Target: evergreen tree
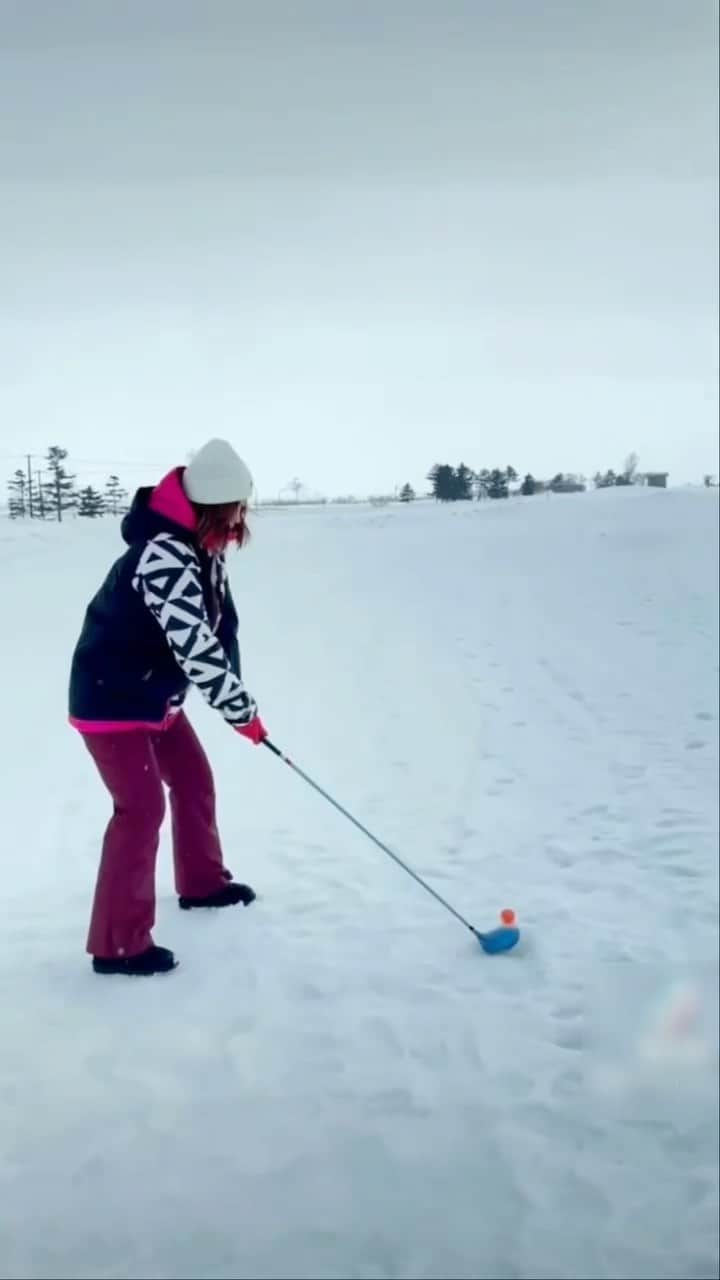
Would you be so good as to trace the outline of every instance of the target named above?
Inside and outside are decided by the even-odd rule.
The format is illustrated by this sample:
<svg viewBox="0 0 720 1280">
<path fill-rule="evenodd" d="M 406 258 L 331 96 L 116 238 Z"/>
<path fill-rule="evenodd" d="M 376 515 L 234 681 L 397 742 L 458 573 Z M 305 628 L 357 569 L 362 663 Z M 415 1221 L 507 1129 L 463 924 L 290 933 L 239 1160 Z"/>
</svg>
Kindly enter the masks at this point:
<svg viewBox="0 0 720 1280">
<path fill-rule="evenodd" d="M 438 474 L 440 470 L 440 464 L 435 463 L 428 473 L 426 477 L 430 484 L 430 492 L 433 497 L 437 498 Z"/>
<path fill-rule="evenodd" d="M 437 464 L 432 470 L 429 477 L 431 479 L 433 496 L 439 501 L 456 501 L 456 474 L 451 466 L 447 464 Z"/>
<path fill-rule="evenodd" d="M 527 474 L 521 487 L 521 493 L 525 496 L 533 496 L 536 492 L 537 484 L 532 474 Z"/>
<path fill-rule="evenodd" d="M 88 486 L 81 490 L 79 494 L 78 516 L 93 518 L 103 515 L 105 511 L 105 500 L 102 494 L 100 493 L 91 486 Z"/>
<path fill-rule="evenodd" d="M 128 496 L 127 491 L 122 487 L 118 477 L 114 474 L 109 477 L 105 487 L 105 509 L 116 516 L 122 508 Z"/>
<path fill-rule="evenodd" d="M 488 490 L 488 496 L 493 499 L 507 499 L 509 495 L 507 472 L 499 469 L 494 469 L 490 475 Z"/>
<path fill-rule="evenodd" d="M 511 466 L 506 467 L 506 477 L 509 485 L 517 481 L 519 477 L 517 471 Z"/>
<path fill-rule="evenodd" d="M 399 497 L 401 502 L 408 503 L 414 500 L 416 496 L 415 491 L 409 483 L 406 483 L 401 490 Z"/>
<path fill-rule="evenodd" d="M 473 471 L 468 468 L 463 462 L 454 473 L 455 499 L 460 501 L 472 500 L 473 494 L 473 486 L 475 478 Z"/>
<path fill-rule="evenodd" d="M 27 487 L 27 478 L 22 470 L 18 469 L 8 484 L 9 495 L 8 500 L 8 511 L 11 519 L 24 518 L 28 513 L 28 505 L 26 501 Z"/>
<path fill-rule="evenodd" d="M 491 472 L 484 471 L 477 474 L 463 462 L 455 469 L 448 464 L 436 464 L 427 475 L 432 487 L 432 494 L 438 501 L 469 501 L 475 494 L 479 498 L 487 495 L 491 482 Z M 506 472 L 497 472 L 492 474 L 498 476 L 507 489 Z"/>
<path fill-rule="evenodd" d="M 43 483 L 42 478 L 42 473 L 39 471 L 33 479 L 32 492 L 32 512 L 34 517 L 45 520 L 48 514 L 48 507 L 46 495 L 46 487 Z"/>
<path fill-rule="evenodd" d="M 58 521 L 62 521 L 63 513 L 76 505 L 76 499 L 74 483 L 75 477 L 67 473 L 64 464 L 68 455 L 67 451 L 57 446 L 51 446 L 48 451 L 46 462 L 47 467 L 51 475 L 51 480 L 43 486 L 44 493 L 55 514 Z"/>
</svg>

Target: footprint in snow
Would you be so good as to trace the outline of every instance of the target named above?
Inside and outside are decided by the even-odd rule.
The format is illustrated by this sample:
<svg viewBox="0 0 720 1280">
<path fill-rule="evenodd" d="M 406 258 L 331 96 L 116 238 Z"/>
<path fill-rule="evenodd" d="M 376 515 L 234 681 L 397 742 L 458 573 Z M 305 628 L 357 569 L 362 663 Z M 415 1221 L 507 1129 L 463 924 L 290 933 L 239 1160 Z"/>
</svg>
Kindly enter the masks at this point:
<svg viewBox="0 0 720 1280">
<path fill-rule="evenodd" d="M 664 868 L 667 874 L 680 879 L 694 880 L 700 878 L 700 871 L 694 867 L 681 863 L 667 863 Z"/>
<path fill-rule="evenodd" d="M 573 866 L 576 860 L 574 855 L 565 850 L 555 846 L 548 846 L 547 853 L 550 860 L 560 867 L 567 868 Z"/>
<path fill-rule="evenodd" d="M 550 1085 L 550 1092 L 552 1097 L 566 1099 L 574 1097 L 582 1090 L 584 1078 L 582 1072 L 575 1067 L 559 1072 Z"/>
<path fill-rule="evenodd" d="M 552 1016 L 559 1021 L 563 1022 L 574 1019 L 581 1016 L 584 1011 L 582 1005 L 577 1002 L 569 1002 L 558 1006 L 552 1010 Z"/>
<path fill-rule="evenodd" d="M 580 1026 L 575 1026 L 564 1024 L 557 1028 L 551 1041 L 559 1048 L 575 1052 L 581 1051 L 586 1046 L 586 1035 L 584 1029 Z"/>
<path fill-rule="evenodd" d="M 608 804 L 597 804 L 587 807 L 580 811 L 580 817 L 585 818 L 597 818 L 610 816 L 611 812 Z"/>
</svg>

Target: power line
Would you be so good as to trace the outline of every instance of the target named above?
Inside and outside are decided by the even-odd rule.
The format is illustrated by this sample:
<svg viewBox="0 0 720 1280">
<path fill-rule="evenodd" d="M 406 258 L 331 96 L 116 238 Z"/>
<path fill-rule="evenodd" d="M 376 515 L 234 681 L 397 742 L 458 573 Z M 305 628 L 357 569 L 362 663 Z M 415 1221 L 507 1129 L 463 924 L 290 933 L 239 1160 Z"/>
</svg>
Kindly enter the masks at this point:
<svg viewBox="0 0 720 1280">
<path fill-rule="evenodd" d="M 68 461 L 84 465 L 141 467 L 146 466 L 150 467 L 167 465 L 167 457 L 160 459 L 153 459 L 149 458 L 137 459 L 128 458 L 118 459 L 88 458 L 80 457 L 68 451 Z M 44 461 L 47 454 L 33 453 L 12 453 L 4 451 L 0 453 L 0 458 L 7 461 L 18 460 L 26 461 L 28 456 L 34 461 Z"/>
</svg>

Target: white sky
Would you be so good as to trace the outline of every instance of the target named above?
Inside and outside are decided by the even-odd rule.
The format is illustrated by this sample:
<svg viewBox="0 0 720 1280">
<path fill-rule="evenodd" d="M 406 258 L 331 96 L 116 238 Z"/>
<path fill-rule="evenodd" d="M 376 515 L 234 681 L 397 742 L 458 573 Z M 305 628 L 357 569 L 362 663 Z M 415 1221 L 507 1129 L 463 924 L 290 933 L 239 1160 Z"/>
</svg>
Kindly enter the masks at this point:
<svg viewBox="0 0 720 1280">
<path fill-rule="evenodd" d="M 668 468 L 675 483 L 718 471 L 717 7 L 713 0 L 305 0 L 85 0 L 0 0 L 0 478 L 17 464 L 13 456 L 59 443 L 70 449 L 80 476 L 99 480 L 114 469 L 131 485 L 150 481 L 213 433 L 228 436 L 246 457 L 265 497 L 295 476 L 327 493 L 380 491 L 408 479 L 419 485 L 433 461 L 512 465 L 539 475 L 619 466 L 632 448 L 647 468 Z"/>
</svg>

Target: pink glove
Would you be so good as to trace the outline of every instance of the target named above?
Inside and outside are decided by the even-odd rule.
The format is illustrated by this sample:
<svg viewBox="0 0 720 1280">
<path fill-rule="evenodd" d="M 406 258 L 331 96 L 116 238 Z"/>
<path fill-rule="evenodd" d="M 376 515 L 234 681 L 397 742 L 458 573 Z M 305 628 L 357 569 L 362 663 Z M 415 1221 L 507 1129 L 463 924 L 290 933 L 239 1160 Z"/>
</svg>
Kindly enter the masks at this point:
<svg viewBox="0 0 720 1280">
<path fill-rule="evenodd" d="M 237 732 L 245 737 L 255 745 L 260 745 L 268 736 L 268 732 L 258 715 L 254 719 L 245 725 L 237 726 Z"/>
</svg>

